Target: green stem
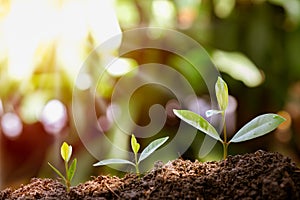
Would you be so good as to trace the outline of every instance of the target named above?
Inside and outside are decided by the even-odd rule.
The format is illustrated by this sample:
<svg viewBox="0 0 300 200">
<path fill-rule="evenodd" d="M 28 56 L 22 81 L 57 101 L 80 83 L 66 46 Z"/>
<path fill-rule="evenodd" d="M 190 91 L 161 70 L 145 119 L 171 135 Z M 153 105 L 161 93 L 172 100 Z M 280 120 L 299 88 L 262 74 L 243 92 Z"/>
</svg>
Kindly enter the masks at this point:
<svg viewBox="0 0 300 200">
<path fill-rule="evenodd" d="M 68 164 L 65 160 L 64 164 L 65 162 L 65 183 L 67 188 L 67 192 L 70 192 L 70 181 L 68 177 L 68 169 L 69 171 L 68 166 Z"/>
<path fill-rule="evenodd" d="M 224 143 L 227 143 L 227 131 L 225 117 L 224 115 L 226 114 L 223 114 L 223 129 L 224 139 Z"/>
<path fill-rule="evenodd" d="M 228 147 L 229 143 L 227 141 L 227 131 L 226 124 L 225 115 L 225 111 L 222 115 L 223 121 L 223 132 L 224 136 L 223 147 L 223 159 L 225 160 L 227 157 Z"/>
<path fill-rule="evenodd" d="M 137 175 L 139 175 L 140 174 L 139 169 L 138 163 L 137 154 L 135 154 L 135 166 Z"/>
<path fill-rule="evenodd" d="M 223 146 L 223 159 L 225 160 L 227 157 L 228 147 L 229 143 L 225 143 L 224 141 Z"/>
</svg>

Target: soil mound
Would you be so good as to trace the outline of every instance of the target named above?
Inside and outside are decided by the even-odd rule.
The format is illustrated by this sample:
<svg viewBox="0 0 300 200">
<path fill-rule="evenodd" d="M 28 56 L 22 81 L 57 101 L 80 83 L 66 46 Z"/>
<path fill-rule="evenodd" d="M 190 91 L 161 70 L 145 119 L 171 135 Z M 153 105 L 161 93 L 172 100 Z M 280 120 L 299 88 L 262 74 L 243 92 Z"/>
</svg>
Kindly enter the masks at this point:
<svg viewBox="0 0 300 200">
<path fill-rule="evenodd" d="M 153 169 L 140 178 L 133 174 L 128 174 L 123 178 L 104 176 L 95 177 L 91 180 L 73 187 L 71 189 L 70 193 L 67 193 L 63 184 L 56 180 L 33 178 L 30 183 L 15 190 L 9 188 L 0 192 L 0 199 L 83 199 L 87 200 L 92 199 L 200 199 L 268 199 L 272 200 L 295 199 L 300 199 L 300 170 L 289 158 L 277 153 L 271 153 L 260 150 L 254 153 L 242 155 L 230 156 L 225 160 L 202 163 L 198 161 L 193 162 L 179 159 L 171 161 L 164 165 L 160 162 L 156 162 Z"/>
</svg>

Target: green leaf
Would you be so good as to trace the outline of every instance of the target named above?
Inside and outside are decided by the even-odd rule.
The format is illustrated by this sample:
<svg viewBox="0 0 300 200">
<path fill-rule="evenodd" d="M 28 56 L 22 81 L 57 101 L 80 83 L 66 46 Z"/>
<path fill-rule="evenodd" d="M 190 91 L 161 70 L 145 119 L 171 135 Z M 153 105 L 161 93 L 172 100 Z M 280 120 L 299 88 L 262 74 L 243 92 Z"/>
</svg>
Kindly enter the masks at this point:
<svg viewBox="0 0 300 200">
<path fill-rule="evenodd" d="M 69 161 L 72 154 L 72 146 L 67 144 L 68 143 L 64 142 L 61 147 L 61 155 L 64 161 L 68 162 Z"/>
<path fill-rule="evenodd" d="M 77 163 L 77 159 L 75 158 L 71 164 L 69 169 L 67 173 L 68 180 L 71 181 L 72 180 L 76 170 Z"/>
<path fill-rule="evenodd" d="M 201 131 L 213 138 L 222 142 L 222 140 L 219 135 L 215 128 L 207 121 L 204 118 L 197 114 L 191 111 L 187 110 L 176 110 L 174 109 L 173 111 L 175 115 L 187 123 L 191 125 Z"/>
<path fill-rule="evenodd" d="M 230 141 L 234 143 L 241 142 L 262 136 L 272 131 L 278 127 L 281 123 L 285 121 L 286 120 L 282 117 L 278 115 L 274 114 L 265 114 L 257 117 L 252 120 L 239 130 Z"/>
<path fill-rule="evenodd" d="M 48 165 L 61 177 L 65 182 L 66 180 L 66 179 L 62 174 L 61 172 L 48 162 Z"/>
<path fill-rule="evenodd" d="M 205 117 L 210 117 L 214 115 L 221 114 L 225 111 L 215 110 L 207 110 L 205 114 L 207 116 Z"/>
<path fill-rule="evenodd" d="M 139 150 L 140 146 L 140 145 L 137 141 L 134 135 L 132 133 L 131 142 L 131 146 L 134 153 L 135 154 L 137 154 Z"/>
<path fill-rule="evenodd" d="M 163 137 L 165 138 L 161 138 L 154 141 L 149 144 L 142 152 L 139 159 L 138 163 L 140 163 L 140 162 L 148 157 L 157 149 L 167 141 L 169 137 Z"/>
<path fill-rule="evenodd" d="M 134 163 L 127 160 L 121 159 L 105 159 L 107 160 L 103 160 L 97 163 L 93 164 L 93 166 L 100 166 L 112 164 L 129 164 L 135 166 L 135 164 Z"/>
<path fill-rule="evenodd" d="M 218 77 L 218 79 L 215 85 L 215 87 L 216 95 L 219 106 L 222 111 L 225 111 L 228 105 L 228 89 L 227 85 L 224 80 L 220 77 Z"/>
</svg>

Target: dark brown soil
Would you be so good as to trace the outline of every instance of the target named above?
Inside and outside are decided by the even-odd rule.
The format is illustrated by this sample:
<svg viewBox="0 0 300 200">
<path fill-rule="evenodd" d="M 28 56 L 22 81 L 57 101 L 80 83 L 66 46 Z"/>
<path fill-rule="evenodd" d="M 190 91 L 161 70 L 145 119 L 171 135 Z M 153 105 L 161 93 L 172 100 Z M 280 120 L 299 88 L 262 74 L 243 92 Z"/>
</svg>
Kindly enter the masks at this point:
<svg viewBox="0 0 300 200">
<path fill-rule="evenodd" d="M 197 161 L 193 162 L 178 159 L 163 165 L 157 162 L 155 168 L 140 178 L 133 174 L 128 174 L 123 178 L 103 176 L 99 176 L 77 186 L 72 187 L 70 193 L 66 193 L 66 190 L 63 184 L 56 180 L 48 179 L 32 179 L 30 183 L 15 190 L 7 189 L 0 192 L 0 199 L 83 199 L 87 200 L 92 199 L 200 199 L 281 199 L 300 199 L 300 171 L 290 159 L 277 153 L 270 153 L 262 151 L 258 151 L 252 154 L 229 156 L 225 161 L 201 163 Z"/>
</svg>

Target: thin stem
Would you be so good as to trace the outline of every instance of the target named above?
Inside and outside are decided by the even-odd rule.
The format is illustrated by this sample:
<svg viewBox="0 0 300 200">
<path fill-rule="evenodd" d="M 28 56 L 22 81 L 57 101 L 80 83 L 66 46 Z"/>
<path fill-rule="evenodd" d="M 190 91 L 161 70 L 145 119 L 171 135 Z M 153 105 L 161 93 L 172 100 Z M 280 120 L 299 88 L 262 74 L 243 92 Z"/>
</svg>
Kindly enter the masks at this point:
<svg viewBox="0 0 300 200">
<path fill-rule="evenodd" d="M 223 159 L 225 160 L 227 156 L 228 146 L 229 143 L 225 143 L 224 141 L 223 146 Z"/>
<path fill-rule="evenodd" d="M 227 141 L 227 132 L 226 123 L 225 116 L 225 112 L 222 113 L 223 123 L 223 135 L 224 133 L 223 137 L 224 135 L 223 148 L 223 159 L 225 160 L 227 157 L 228 147 L 229 143 Z"/>
<path fill-rule="evenodd" d="M 137 153 L 135 153 L 135 166 L 137 175 L 139 175 L 140 174 L 138 164 Z"/>
<path fill-rule="evenodd" d="M 65 166 L 65 175 L 66 173 L 65 178 L 65 183 L 67 188 L 67 192 L 70 192 L 70 181 L 68 177 L 68 169 L 69 171 L 68 167 L 68 163 L 66 161 L 64 162 Z"/>
<path fill-rule="evenodd" d="M 225 114 L 223 114 L 223 129 L 224 139 L 224 143 L 227 143 L 227 130 L 226 125 Z"/>
</svg>

